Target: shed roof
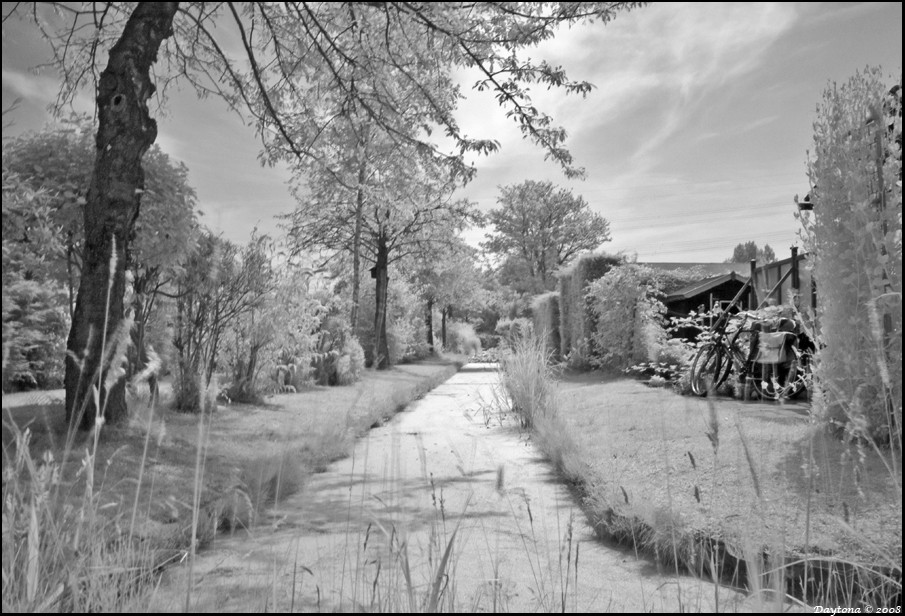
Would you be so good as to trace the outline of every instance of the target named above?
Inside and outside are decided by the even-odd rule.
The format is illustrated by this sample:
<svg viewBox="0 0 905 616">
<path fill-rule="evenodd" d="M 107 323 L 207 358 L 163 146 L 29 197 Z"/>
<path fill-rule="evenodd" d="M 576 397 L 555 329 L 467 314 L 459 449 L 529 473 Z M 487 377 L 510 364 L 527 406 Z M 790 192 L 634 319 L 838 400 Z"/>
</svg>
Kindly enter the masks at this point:
<svg viewBox="0 0 905 616">
<path fill-rule="evenodd" d="M 706 292 L 727 282 L 735 280 L 744 283 L 749 279 L 732 271 L 731 272 L 694 282 L 669 294 L 664 302 L 668 303 L 685 300 Z"/>
<path fill-rule="evenodd" d="M 638 264 L 663 271 L 669 271 L 693 269 L 702 270 L 705 274 L 718 275 L 725 274 L 731 272 L 748 272 L 750 269 L 750 263 L 735 263 L 731 262 L 725 263 L 699 262 L 644 262 Z"/>
</svg>

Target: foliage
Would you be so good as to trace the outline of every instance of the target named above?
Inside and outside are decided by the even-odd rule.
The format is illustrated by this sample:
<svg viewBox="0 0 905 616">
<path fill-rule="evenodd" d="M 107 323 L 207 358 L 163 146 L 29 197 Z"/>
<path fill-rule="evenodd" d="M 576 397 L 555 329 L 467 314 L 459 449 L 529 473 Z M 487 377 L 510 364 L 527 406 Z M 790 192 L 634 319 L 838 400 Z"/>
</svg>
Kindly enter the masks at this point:
<svg viewBox="0 0 905 616">
<path fill-rule="evenodd" d="M 730 263 L 748 263 L 752 260 L 756 260 L 759 266 L 776 261 L 775 251 L 766 243 L 762 248 L 758 247 L 755 241 L 749 241 L 744 243 L 740 243 L 734 248 L 733 255 L 725 262 Z"/>
<path fill-rule="evenodd" d="M 879 69 L 866 69 L 841 86 L 833 85 L 826 89 L 814 125 L 815 157 L 808 165 L 815 203 L 813 215 L 804 218 L 818 292 L 819 340 L 815 376 L 819 387 L 818 408 L 828 421 L 841 423 L 855 436 L 871 436 L 901 444 L 902 398 L 902 285 L 901 74 L 892 92 L 882 82 Z"/>
<path fill-rule="evenodd" d="M 340 385 L 349 385 L 360 379 L 365 366 L 365 360 L 364 351 L 357 339 L 350 336 L 347 340 L 343 348 L 343 352 L 337 365 L 337 383 Z"/>
<path fill-rule="evenodd" d="M 113 301 L 107 301 L 110 323 L 122 321 L 125 261 L 145 186 L 140 158 L 156 138 L 156 128 L 146 102 L 156 90 L 165 92 L 168 79 L 185 79 L 203 96 L 216 92 L 235 110 L 249 112 L 265 141 L 276 139 L 287 156 L 301 160 L 314 155 L 312 143 L 337 117 L 362 112 L 392 138 L 451 171 L 447 177 L 466 179 L 475 172 L 464 160 L 465 152 L 491 152 L 499 147 L 494 141 L 464 137 L 452 113 L 461 94 L 451 72 L 458 67 L 477 68 L 482 75 L 475 88 L 492 90 L 526 137 L 540 146 L 570 175 L 581 175 L 564 146 L 566 132 L 532 104 L 528 83 L 560 88 L 569 93 L 587 95 L 590 83 L 570 81 L 560 67 L 519 57 L 519 51 L 553 37 L 559 25 L 608 20 L 635 3 L 484 5 L 464 11 L 459 4 L 381 5 L 351 5 L 327 3 L 302 7 L 262 3 L 210 5 L 206 3 L 108 3 L 66 13 L 54 7 L 12 5 L 4 14 L 4 24 L 15 14 L 34 22 L 53 50 L 55 64 L 64 78 L 57 106 L 71 102 L 85 85 L 97 86 L 98 131 L 93 180 L 85 205 L 87 275 L 80 286 L 67 349 L 77 354 L 87 349 L 91 365 L 100 361 L 90 330 L 107 327 L 101 317 L 106 280 L 98 269 L 113 249 L 120 251 L 112 280 Z M 70 409 L 89 398 L 71 361 L 64 380 Z M 225 21 L 235 24 L 244 54 L 237 60 L 222 50 L 236 48 L 236 39 L 217 38 L 214 26 Z M 379 260 L 377 323 L 385 326 L 386 266 Z M 439 124 L 459 154 L 443 154 L 426 138 Z M 293 134 L 289 129 L 294 118 L 314 118 L 314 130 Z M 329 98 L 341 105 L 327 105 L 334 113 L 318 114 L 305 105 Z M 117 389 L 111 416 L 123 415 L 124 393 Z M 158 88 L 150 77 L 159 58 L 164 88 Z M 90 233 L 101 224 L 111 233 Z M 108 58 L 99 77 L 98 59 Z M 411 106 L 418 110 L 413 117 L 403 112 Z"/>
<path fill-rule="evenodd" d="M 587 288 L 587 297 L 594 315 L 595 325 L 591 338 L 592 343 L 592 363 L 619 369 L 624 369 L 640 361 L 657 361 L 657 355 L 666 337 L 663 320 L 666 310 L 660 298 L 661 294 L 655 271 L 648 267 L 630 263 L 614 267 L 599 279 L 590 283 Z"/>
<path fill-rule="evenodd" d="M 165 86 L 178 79 L 189 83 L 201 97 L 219 95 L 233 108 L 249 113 L 257 124 L 286 140 L 287 152 L 300 157 L 337 118 L 311 113 L 325 96 L 346 101 L 346 109 L 361 109 L 373 123 L 404 142 L 407 138 L 394 132 L 398 127 L 385 111 L 418 107 L 418 124 L 429 135 L 431 125 L 439 125 L 461 152 L 493 152 L 500 146 L 494 141 L 464 136 L 452 112 L 461 94 L 451 74 L 455 67 L 475 67 L 480 76 L 473 88 L 490 91 L 525 135 L 572 175 L 580 174 L 564 145 L 567 133 L 532 103 L 530 84 L 584 96 L 594 87 L 590 83 L 570 80 L 562 68 L 520 53 L 554 37 L 560 26 L 594 22 L 606 23 L 641 3 L 522 3 L 512 6 L 482 5 L 466 10 L 454 3 L 373 6 L 327 3 L 296 11 L 278 4 L 212 5 L 184 2 L 172 16 L 172 37 L 161 41 L 159 52 L 164 70 L 159 77 Z M 17 11 L 23 19 L 34 20 L 55 50 L 55 63 L 66 78 L 59 97 L 60 108 L 96 77 L 97 64 L 122 36 L 122 29 L 135 10 L 132 5 L 114 5 L 88 7 L 71 17 L 15 8 L 5 13 L 4 19 Z M 242 34 L 243 49 L 238 58 L 226 53 L 228 37 L 213 26 L 227 22 Z M 312 130 L 293 135 L 286 125 L 297 117 L 310 119 Z M 432 150 L 436 147 L 423 137 L 414 142 Z"/>
<path fill-rule="evenodd" d="M 58 386 L 62 376 L 65 339 L 69 324 L 65 287 L 53 277 L 54 261 L 63 251 L 56 229 L 50 194 L 45 188 L 32 189 L 19 175 L 8 168 L 5 153 L 2 171 L 2 211 L 3 215 L 2 238 L 2 309 L 4 362 L 2 383 L 5 391 L 8 385 L 20 388 L 49 387 Z"/>
<path fill-rule="evenodd" d="M 91 117 L 73 115 L 38 132 L 24 134 L 5 143 L 3 150 L 4 165 L 20 178 L 22 185 L 33 191 L 44 189 L 55 238 L 46 259 L 53 269 L 47 273 L 77 289 L 84 242 L 82 214 L 93 170 L 96 124 Z M 171 276 L 191 247 L 196 225 L 196 193 L 188 183 L 188 170 L 184 164 L 173 160 L 157 146 L 152 146 L 143 157 L 143 163 L 146 179 L 141 212 L 135 226 L 135 238 L 131 244 L 130 263 L 136 285 L 141 278 L 159 273 Z"/>
<path fill-rule="evenodd" d="M 544 293 L 548 290 L 544 282 L 537 276 L 532 273 L 528 263 L 518 255 L 506 255 L 494 272 L 494 276 L 500 285 L 516 295 L 519 299 Z"/>
<path fill-rule="evenodd" d="M 174 335 L 174 346 L 178 355 L 174 401 L 177 409 L 195 412 L 201 408 L 200 393 L 210 385 L 218 364 L 219 354 L 228 332 L 241 320 L 259 309 L 267 294 L 272 289 L 273 277 L 263 244 L 267 238 L 256 237 L 243 249 L 230 242 L 207 233 L 201 236 L 198 249 L 190 258 L 177 283 L 177 317 Z M 262 339 L 256 337 L 257 331 L 248 334 L 249 352 L 253 353 Z M 249 361 L 245 366 L 246 372 L 250 367 L 256 375 L 256 365 Z"/>
<path fill-rule="evenodd" d="M 477 257 L 475 249 L 469 245 L 459 236 L 455 236 L 446 245 L 429 246 L 427 251 L 403 262 L 402 266 L 412 287 L 423 299 L 441 307 L 466 310 L 475 307 L 483 296 L 479 284 L 480 274 L 476 266 Z"/>
<path fill-rule="evenodd" d="M 589 341 L 594 329 L 594 314 L 586 295 L 587 285 L 603 276 L 612 268 L 624 262 L 621 256 L 610 255 L 605 254 L 586 254 L 581 256 L 570 266 L 557 273 L 559 278 L 561 356 L 569 361 L 574 367 L 585 367 L 590 359 Z"/>
<path fill-rule="evenodd" d="M 529 319 L 524 317 L 520 317 L 512 319 L 506 318 L 500 319 L 497 323 L 495 332 L 500 338 L 505 345 L 511 348 L 519 340 L 526 336 L 534 334 L 533 322 Z"/>
<path fill-rule="evenodd" d="M 335 311 L 324 318 L 317 334 L 317 341 L 313 362 L 315 382 L 320 385 L 348 385 L 360 379 L 365 363 L 365 355 L 360 343 L 352 333 L 348 321 Z"/>
<path fill-rule="evenodd" d="M 27 285 L 4 284 L 4 297 L 20 307 L 9 315 L 28 314 L 32 325 L 20 321 L 13 330 L 28 338 L 29 353 L 40 355 L 32 364 L 46 366 L 33 375 L 21 365 L 20 353 L 12 347 L 10 369 L 24 382 L 57 386 L 62 378 L 65 338 L 76 290 L 79 286 L 84 240 L 82 213 L 93 169 L 95 124 L 89 117 L 73 115 L 57 124 L 10 140 L 4 144 L 4 251 L 10 250 L 10 261 L 4 261 L 4 275 L 27 277 Z M 154 311 L 160 301 L 159 290 L 175 276 L 192 245 L 195 228 L 195 191 L 189 186 L 186 166 L 172 160 L 155 145 L 142 158 L 146 174 L 144 206 L 135 226 L 135 239 L 131 244 L 129 266 L 136 325 L 133 335 L 134 346 L 130 348 L 132 373 L 137 372 L 145 363 L 146 330 L 155 318 Z M 56 313 L 63 314 L 33 331 L 31 326 Z M 41 348 L 44 334 L 51 337 L 48 348 Z M 161 348 L 161 337 L 156 335 L 157 348 Z M 31 255 L 25 260 L 23 250 Z"/>
<path fill-rule="evenodd" d="M 664 385 L 668 384 L 681 395 L 688 395 L 692 393 L 691 387 L 690 372 L 691 364 L 698 345 L 676 338 L 671 338 L 662 343 L 654 360 L 642 362 L 625 369 L 624 372 L 634 372 L 655 379 L 661 380 Z"/>
<path fill-rule="evenodd" d="M 349 189 L 336 170 L 308 166 L 298 168 L 296 181 L 304 181 L 304 190 L 295 190 L 300 205 L 291 216 L 290 237 L 296 251 L 314 246 L 335 251 L 351 251 L 353 259 L 353 315 L 357 315 L 361 302 L 356 265 L 359 256 L 373 264 L 378 310 L 374 311 L 375 345 L 394 343 L 396 349 L 389 349 L 389 361 L 408 354 L 406 336 L 400 331 L 390 334 L 392 319 L 386 316 L 388 298 L 385 277 L 389 264 L 414 256 L 420 256 L 424 262 L 440 263 L 435 255 L 452 250 L 463 255 L 467 253 L 460 239 L 456 244 L 457 231 L 477 214 L 472 205 L 464 200 L 454 201 L 451 197 L 456 185 L 448 176 L 444 168 L 428 158 L 390 143 L 372 144 L 371 150 L 361 147 L 347 149 L 336 155 L 340 168 L 352 167 L 360 169 L 377 164 L 371 160 L 364 161 L 360 158 L 380 145 L 387 151 L 379 158 L 381 173 L 375 185 L 364 185 L 366 177 L 363 172 L 356 174 L 354 187 Z M 460 288 L 464 279 L 460 265 L 451 260 L 446 266 L 448 290 L 441 294 L 439 273 L 426 272 L 416 281 L 430 297 L 445 299 L 456 290 L 452 284 L 458 278 Z M 372 352 L 375 357 L 383 356 L 383 349 L 375 348 Z M 408 323 L 398 323 L 396 329 L 408 329 Z"/>
<path fill-rule="evenodd" d="M 465 322 L 456 321 L 449 324 L 449 331 L 448 344 L 449 348 L 455 352 L 473 356 L 481 352 L 482 348 L 482 344 L 472 325 Z"/>
<path fill-rule="evenodd" d="M 494 229 L 484 246 L 485 250 L 498 255 L 512 257 L 526 266 L 531 278 L 539 281 L 541 288 L 548 288 L 554 270 L 567 264 L 581 252 L 597 249 L 602 243 L 610 240 L 609 223 L 601 216 L 590 209 L 588 204 L 582 197 L 573 195 L 571 191 L 555 187 L 552 182 L 541 182 L 526 180 L 520 184 L 501 187 L 498 203 L 501 207 L 490 212 L 487 219 Z"/>
<path fill-rule="evenodd" d="M 3 152 L 4 169 L 17 176 L 20 187 L 32 191 L 44 191 L 48 235 L 42 239 L 46 241 L 47 252 L 43 280 L 52 278 L 77 289 L 83 239 L 81 214 L 92 172 L 93 146 L 89 123 L 74 117 L 40 132 L 25 134 L 4 143 Z"/>
<path fill-rule="evenodd" d="M 242 258 L 250 262 L 245 266 L 259 272 L 263 296 L 237 317 L 230 329 L 231 339 L 227 340 L 225 362 L 232 374 L 227 394 L 233 401 L 258 401 L 264 393 L 271 393 L 281 386 L 302 387 L 311 371 L 320 337 L 319 327 L 328 308 L 316 294 L 310 292 L 309 286 L 312 270 L 293 263 L 287 263 L 278 268 L 273 265 L 275 247 L 265 238 L 253 237 Z"/>
<path fill-rule="evenodd" d="M 405 279 L 398 267 L 394 266 L 390 270 L 387 298 L 387 325 L 388 347 L 391 363 L 397 363 L 421 358 L 429 355 L 424 319 L 424 310 L 413 288 Z M 361 320 L 355 333 L 365 350 L 366 364 L 373 367 L 374 357 L 374 344 L 375 332 L 373 319 Z M 361 303 L 362 314 L 374 314 L 376 310 L 374 287 L 362 288 Z"/>
</svg>

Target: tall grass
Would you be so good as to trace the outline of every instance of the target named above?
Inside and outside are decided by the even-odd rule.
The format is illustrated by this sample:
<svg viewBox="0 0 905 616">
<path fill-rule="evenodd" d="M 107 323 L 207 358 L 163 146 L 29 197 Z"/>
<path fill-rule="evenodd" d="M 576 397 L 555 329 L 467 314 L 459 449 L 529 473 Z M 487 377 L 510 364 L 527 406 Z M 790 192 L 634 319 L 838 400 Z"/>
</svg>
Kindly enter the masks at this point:
<svg viewBox="0 0 905 616">
<path fill-rule="evenodd" d="M 510 408 L 518 415 L 522 428 L 533 428 L 541 419 L 555 415 L 555 393 L 553 383 L 553 375 L 550 361 L 551 357 L 544 340 L 531 330 L 522 335 L 514 336 L 510 346 L 511 351 L 503 356 L 500 363 L 500 375 L 501 385 L 510 398 Z"/>
<path fill-rule="evenodd" d="M 62 457 L 58 460 L 51 449 L 38 454 L 33 451 L 31 429 L 21 429 L 6 413 L 2 424 L 7 435 L 3 458 L 2 611 L 111 611 L 128 608 L 151 585 L 156 564 L 152 550 L 135 538 L 136 517 L 141 507 L 136 497 L 131 515 L 107 494 L 105 467 L 98 459 L 101 432 L 104 428 L 103 413 L 107 401 L 102 395 L 120 375 L 129 336 L 128 327 L 119 327 L 112 340 L 104 340 L 100 356 L 107 358 L 94 378 L 91 392 L 97 411 L 94 428 L 88 435 L 76 436 L 77 420 L 69 426 Z M 145 460 L 143 456 L 139 473 L 139 484 L 143 475 Z M 113 352 L 106 351 L 109 342 Z"/>
<path fill-rule="evenodd" d="M 625 502 L 604 502 L 603 492 L 592 489 L 584 494 L 589 515 L 596 520 L 601 536 L 625 542 L 667 564 L 734 585 L 746 586 L 760 606 L 775 610 L 785 602 L 856 606 L 870 603 L 874 606 L 889 606 L 901 601 L 901 562 L 892 549 L 874 545 L 870 551 L 881 555 L 877 562 L 863 563 L 832 557 L 812 547 L 821 531 L 811 531 L 813 521 L 810 515 L 813 500 L 832 498 L 839 486 L 826 485 L 843 480 L 830 465 L 832 460 L 816 460 L 814 439 L 827 437 L 817 424 L 810 432 L 810 453 L 804 463 L 809 486 L 800 514 L 805 517 L 806 536 L 803 545 L 788 546 L 774 530 L 775 543 L 762 546 L 755 537 L 764 533 L 747 527 L 738 538 L 715 537 L 689 526 L 682 511 L 668 498 L 666 507 L 650 507 L 642 501 L 629 503 L 629 493 L 618 484 Z M 533 427 L 536 440 L 564 475 L 581 487 L 586 480 L 598 481 L 582 459 L 577 440 L 570 435 L 570 423 L 559 415 L 561 410 L 543 348 L 528 337 L 504 360 L 501 375 L 512 409 L 518 413 L 524 426 Z M 704 486 L 693 485 L 699 507 L 706 507 L 701 495 L 716 493 L 716 483 L 740 482 L 751 486 L 752 523 L 759 528 L 758 513 L 772 508 L 764 489 L 766 479 L 760 471 L 757 451 L 739 422 L 728 433 L 713 402 L 709 400 L 703 430 L 713 450 L 712 485 L 707 493 Z M 849 435 L 848 463 L 862 467 L 866 449 L 884 457 L 901 513 L 901 448 L 895 443 L 887 450 L 861 433 L 860 439 Z M 717 456 L 738 455 L 745 478 L 718 476 Z M 869 547 L 874 541 L 848 524 L 846 504 L 842 502 L 838 525 L 849 530 L 850 540 Z M 737 444 L 724 452 L 720 441 L 737 433 Z M 639 448 L 649 440 L 639 433 Z M 667 471 L 665 487 L 669 495 L 670 475 Z M 688 451 L 690 465 L 694 468 L 697 463 Z M 859 475 L 856 468 L 851 474 L 856 483 Z M 670 439 L 668 431 L 659 438 Z"/>
<path fill-rule="evenodd" d="M 155 572 L 165 564 L 166 555 L 139 535 L 139 517 L 151 507 L 139 501 L 146 468 L 155 403 L 150 404 L 142 457 L 139 462 L 131 512 L 125 505 L 121 486 L 107 485 L 107 472 L 118 452 L 107 460 L 100 460 L 101 431 L 105 431 L 104 412 L 109 400 L 105 394 L 124 376 L 132 322 L 131 315 L 119 323 L 108 341 L 106 331 L 116 260 L 114 243 L 110 261 L 105 327 L 100 352 L 101 362 L 95 374 L 80 376 L 91 380 L 90 390 L 97 416 L 89 434 L 79 434 L 78 427 L 87 403 L 77 409 L 66 429 L 64 446 L 55 446 L 53 428 L 49 426 L 51 440 L 49 448 L 41 452 L 32 440 L 33 432 L 16 424 L 11 413 L 3 412 L 4 439 L 2 489 L 2 604 L 4 612 L 35 611 L 121 612 L 136 608 L 155 583 Z M 152 362 L 135 380 L 147 379 L 159 365 Z M 63 451 L 59 459 L 52 452 Z"/>
</svg>

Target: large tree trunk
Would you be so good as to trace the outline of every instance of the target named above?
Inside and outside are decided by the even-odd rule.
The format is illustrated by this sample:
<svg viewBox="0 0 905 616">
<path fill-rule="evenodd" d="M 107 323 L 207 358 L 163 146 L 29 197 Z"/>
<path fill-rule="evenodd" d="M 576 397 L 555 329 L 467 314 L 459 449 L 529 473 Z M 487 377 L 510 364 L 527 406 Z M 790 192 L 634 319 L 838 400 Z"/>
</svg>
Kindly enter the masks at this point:
<svg viewBox="0 0 905 616">
<path fill-rule="evenodd" d="M 449 307 L 444 307 L 441 311 L 441 336 L 442 342 L 444 349 L 448 349 L 447 334 L 447 321 L 450 309 Z"/>
<path fill-rule="evenodd" d="M 67 357 L 65 379 L 67 420 L 85 430 L 92 427 L 99 412 L 110 422 L 121 419 L 126 413 L 124 382 L 120 379 L 108 389 L 101 390 L 101 411 L 96 408 L 91 389 L 94 385 L 103 386 L 104 355 L 117 343 L 111 336 L 124 317 L 125 272 L 129 244 L 139 210 L 144 181 L 141 158 L 157 137 L 157 125 L 148 113 L 147 102 L 155 88 L 150 78 L 150 70 L 162 41 L 172 34 L 172 24 L 178 3 L 138 3 L 127 23 L 120 38 L 111 50 L 107 66 L 101 75 L 96 99 L 99 119 L 96 160 L 84 210 L 85 242 L 81 280 L 67 346 L 68 352 L 79 358 L 78 363 Z"/>
<path fill-rule="evenodd" d="M 357 331 L 360 297 L 360 262 L 362 221 L 364 202 L 364 183 L 366 179 L 366 165 L 362 159 L 359 166 L 358 181 L 356 199 L 356 211 L 353 241 L 352 305 L 351 309 L 350 322 L 352 333 L 357 335 Z"/>
<path fill-rule="evenodd" d="M 390 361 L 387 337 L 387 325 L 386 321 L 387 309 L 388 273 L 388 255 L 387 238 L 382 231 L 378 236 L 376 263 L 374 270 L 374 275 L 376 279 L 375 320 L 374 365 L 378 370 L 390 368 Z"/>
<path fill-rule="evenodd" d="M 433 313 L 434 301 L 432 297 L 427 300 L 425 319 L 428 349 L 430 353 L 434 354 L 434 344 L 433 321 Z"/>
</svg>

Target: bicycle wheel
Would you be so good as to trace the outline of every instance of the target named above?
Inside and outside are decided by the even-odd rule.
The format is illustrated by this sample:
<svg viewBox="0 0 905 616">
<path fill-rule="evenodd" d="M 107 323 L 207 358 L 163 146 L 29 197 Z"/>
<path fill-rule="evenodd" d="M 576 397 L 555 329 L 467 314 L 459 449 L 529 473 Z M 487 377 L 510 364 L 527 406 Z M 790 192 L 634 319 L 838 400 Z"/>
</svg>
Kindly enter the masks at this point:
<svg viewBox="0 0 905 616">
<path fill-rule="evenodd" d="M 691 387 L 694 394 L 700 396 L 705 396 L 712 391 L 716 390 L 727 378 L 731 367 L 731 360 L 721 343 L 707 342 L 699 349 L 693 361 L 691 369 Z"/>
</svg>

